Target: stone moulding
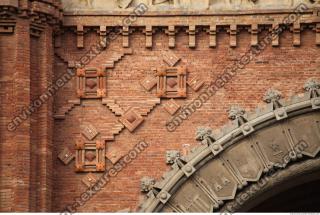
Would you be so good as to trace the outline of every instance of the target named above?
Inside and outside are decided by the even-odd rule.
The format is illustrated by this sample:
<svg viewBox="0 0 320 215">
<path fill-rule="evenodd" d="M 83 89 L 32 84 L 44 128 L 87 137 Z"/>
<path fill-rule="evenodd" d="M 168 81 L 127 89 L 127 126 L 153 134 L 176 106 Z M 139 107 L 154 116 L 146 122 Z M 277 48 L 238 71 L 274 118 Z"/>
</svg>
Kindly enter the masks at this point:
<svg viewBox="0 0 320 215">
<path fill-rule="evenodd" d="M 254 130 L 250 135 L 246 136 L 243 132 L 240 125 L 233 125 L 223 133 L 216 133 L 213 144 L 203 145 L 187 156 L 180 158 L 172 167 L 171 171 L 165 174 L 160 181 L 156 183 L 151 191 L 147 194 L 147 198 L 140 207 L 141 212 L 211 212 L 216 211 L 223 206 L 225 200 L 233 200 L 237 192 L 249 184 L 247 182 L 257 182 L 263 174 L 275 169 L 285 168 L 289 162 L 297 160 L 303 156 L 314 158 L 320 152 L 320 136 L 319 127 L 320 115 L 318 109 L 312 107 L 312 100 L 320 100 L 320 97 L 310 98 L 309 91 L 302 96 L 296 96 L 286 100 L 279 100 L 289 116 L 280 123 L 277 119 L 274 110 L 273 104 L 269 104 L 264 108 L 252 113 L 248 113 L 246 118 Z M 284 160 L 291 152 L 295 152 L 295 156 L 287 158 L 289 160 Z M 320 102 L 315 102 L 320 106 Z"/>
</svg>

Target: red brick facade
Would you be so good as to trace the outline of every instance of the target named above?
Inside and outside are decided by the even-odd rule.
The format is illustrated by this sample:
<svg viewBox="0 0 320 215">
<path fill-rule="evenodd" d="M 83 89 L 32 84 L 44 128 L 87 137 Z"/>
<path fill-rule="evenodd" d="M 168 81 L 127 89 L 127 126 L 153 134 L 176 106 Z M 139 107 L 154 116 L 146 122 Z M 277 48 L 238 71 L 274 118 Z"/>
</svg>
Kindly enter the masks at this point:
<svg viewBox="0 0 320 215">
<path fill-rule="evenodd" d="M 0 22 L 7 26 L 14 22 L 14 32 L 8 32 L 1 28 L 0 35 L 1 124 L 0 137 L 0 211 L 62 211 L 88 188 L 82 181 L 89 173 L 76 166 L 76 158 L 65 164 L 57 157 L 67 147 L 75 157 L 78 149 L 75 144 L 80 139 L 94 148 L 93 154 L 98 147 L 97 140 L 104 144 L 102 163 L 106 166 L 98 166 L 88 171 L 95 176 L 102 176 L 101 170 L 107 170 L 114 165 L 138 143 L 144 140 L 149 146 L 99 192 L 82 206 L 76 209 L 80 212 L 111 212 L 127 209 L 135 212 L 143 196 L 140 190 L 140 181 L 145 175 L 157 179 L 170 167 L 166 163 L 166 150 L 177 150 L 185 154 L 199 143 L 195 140 L 196 127 L 209 127 L 217 129 L 229 121 L 226 111 L 232 105 L 237 103 L 249 111 L 263 104 L 263 95 L 271 87 L 281 91 L 284 97 L 289 97 L 303 92 L 302 86 L 309 78 L 320 78 L 319 28 L 320 19 L 317 13 L 306 13 L 301 21 L 303 27 L 300 33 L 301 45 L 292 46 L 297 39 L 293 30 L 288 29 L 279 37 L 279 46 L 268 45 L 263 52 L 235 75 L 231 80 L 173 132 L 167 130 L 166 124 L 172 118 L 170 104 L 182 106 L 192 102 L 213 81 L 219 77 L 226 67 L 239 60 L 252 44 L 253 33 L 248 23 L 256 21 L 249 15 L 238 19 L 234 37 L 230 25 L 217 26 L 216 37 L 216 47 L 212 48 L 213 44 L 209 26 L 198 26 L 197 20 L 201 23 L 201 16 L 193 18 L 197 29 L 188 26 L 186 20 L 181 18 L 182 27 L 177 28 L 173 44 L 165 30 L 169 27 L 154 27 L 149 36 L 144 25 L 145 19 L 132 28 L 129 38 L 129 48 L 125 48 L 123 33 L 114 40 L 84 68 L 94 68 L 104 71 L 105 75 L 88 75 L 84 89 L 101 95 L 94 98 L 87 98 L 79 95 L 78 87 L 80 74 L 73 64 L 89 51 L 92 46 L 98 43 L 103 34 L 98 26 L 107 24 L 101 19 L 67 15 L 62 26 L 58 1 L 51 1 L 50 6 L 57 9 L 48 12 L 41 8 L 46 1 L 38 1 L 40 5 L 32 4 L 28 1 L 19 1 L 19 8 L 29 12 L 31 7 L 38 8 L 41 20 L 43 14 L 56 13 L 55 17 L 38 24 L 36 15 L 18 13 L 14 4 L 0 10 L 10 14 L 11 18 L 1 17 Z M 21 108 L 26 107 L 45 92 L 48 87 L 67 72 L 68 68 L 74 70 L 75 76 L 43 104 L 40 108 L 13 131 L 8 131 L 8 123 L 21 112 Z M 186 79 L 177 81 L 167 77 L 167 91 L 176 91 L 177 84 L 185 87 L 186 94 L 176 97 L 165 98 L 156 90 L 159 83 L 159 74 L 169 68 L 170 64 L 179 69 L 186 67 Z M 259 25 L 258 38 L 263 38 L 268 32 L 272 25 Z M 98 132 L 91 137 L 85 137 L 82 126 L 86 127 L 93 126 L 88 135 Z M 146 87 L 141 82 L 145 79 L 155 83 Z M 162 26 L 161 18 L 153 17 L 151 23 L 157 22 Z M 131 108 L 137 114 L 133 116 L 125 114 Z M 203 81 L 203 85 L 193 85 L 192 80 Z M 271 15 L 276 20 L 284 15 L 280 13 Z M 216 18 L 222 20 L 232 17 L 227 15 Z M 171 63 L 170 57 L 181 59 Z M 103 86 L 104 93 L 99 92 L 99 86 Z M 267 15 L 261 15 L 260 24 Z M 121 21 L 121 16 L 112 18 Z M 196 33 L 193 41 L 192 30 Z M 165 22 L 171 18 L 166 16 Z"/>
</svg>

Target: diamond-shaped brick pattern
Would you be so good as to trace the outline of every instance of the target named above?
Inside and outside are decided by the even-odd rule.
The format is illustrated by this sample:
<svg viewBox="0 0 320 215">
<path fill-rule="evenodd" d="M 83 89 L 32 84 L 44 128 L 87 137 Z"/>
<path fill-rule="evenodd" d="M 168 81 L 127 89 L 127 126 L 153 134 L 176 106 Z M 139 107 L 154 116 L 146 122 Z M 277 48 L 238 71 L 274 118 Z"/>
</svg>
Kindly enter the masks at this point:
<svg viewBox="0 0 320 215">
<path fill-rule="evenodd" d="M 174 99 L 169 100 L 164 106 L 163 106 L 166 111 L 170 114 L 173 115 L 179 110 L 181 106 L 180 105 L 176 103 Z"/>
<path fill-rule="evenodd" d="M 173 88 L 177 85 L 177 81 L 176 80 L 172 78 L 168 78 L 167 83 L 169 87 Z"/>
<path fill-rule="evenodd" d="M 140 82 L 141 86 L 148 91 L 149 91 L 157 84 L 157 80 L 156 77 L 149 76 L 147 77 L 141 81 Z"/>
<path fill-rule="evenodd" d="M 110 160 L 113 163 L 111 164 L 115 164 L 128 152 L 122 149 L 123 147 L 116 144 L 112 145 L 114 146 L 108 147 L 108 148 L 106 152 L 106 158 Z"/>
<path fill-rule="evenodd" d="M 87 187 L 91 187 L 95 185 L 95 184 L 98 180 L 98 177 L 95 175 L 91 173 L 88 173 L 82 180 L 82 181 Z"/>
<path fill-rule="evenodd" d="M 122 124 L 131 132 L 133 132 L 144 120 L 142 116 L 140 115 L 135 111 L 131 108 L 119 119 Z"/>
<path fill-rule="evenodd" d="M 176 56 L 173 52 L 163 52 L 162 54 L 164 62 L 168 64 L 168 65 L 172 67 L 176 65 L 180 60 L 180 58 Z"/>
<path fill-rule="evenodd" d="M 66 165 L 68 165 L 75 157 L 74 153 L 73 153 L 68 149 L 70 148 L 65 147 L 67 148 L 65 148 L 59 153 L 58 158 Z"/>
<path fill-rule="evenodd" d="M 198 76 L 194 77 L 191 79 L 187 81 L 188 85 L 195 91 L 197 92 L 204 84 L 205 82 L 198 77 L 196 77 Z"/>
<path fill-rule="evenodd" d="M 84 124 L 86 125 L 82 125 L 81 128 L 81 133 L 89 140 L 93 140 L 99 133 L 93 125 L 89 124 Z"/>
</svg>

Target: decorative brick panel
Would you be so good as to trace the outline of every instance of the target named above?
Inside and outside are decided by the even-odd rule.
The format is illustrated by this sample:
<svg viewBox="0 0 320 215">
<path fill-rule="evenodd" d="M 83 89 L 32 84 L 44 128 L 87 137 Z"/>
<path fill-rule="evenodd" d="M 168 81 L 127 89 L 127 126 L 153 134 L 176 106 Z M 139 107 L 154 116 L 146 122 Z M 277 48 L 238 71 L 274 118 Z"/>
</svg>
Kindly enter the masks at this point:
<svg viewBox="0 0 320 215">
<path fill-rule="evenodd" d="M 93 140 L 99 133 L 93 125 L 86 123 L 85 125 L 81 125 L 80 128 L 81 128 L 81 132 L 85 138 L 86 137 L 89 140 Z"/>
<path fill-rule="evenodd" d="M 70 149 L 66 147 L 59 153 L 58 158 L 66 165 L 68 165 L 75 157 L 75 155 L 69 150 Z"/>
<path fill-rule="evenodd" d="M 98 180 L 98 177 L 95 175 L 91 173 L 89 173 L 84 177 L 82 179 L 82 183 L 86 185 L 87 187 L 91 187 L 95 185 Z"/>
<path fill-rule="evenodd" d="M 144 120 L 142 116 L 140 115 L 135 111 L 131 108 L 120 118 L 120 122 L 131 132 L 133 132 Z"/>
<path fill-rule="evenodd" d="M 101 172 L 105 171 L 106 166 L 105 161 L 105 142 L 100 140 L 96 141 L 85 141 L 81 139 L 78 139 L 75 145 L 76 151 L 76 171 L 79 172 Z"/>
<path fill-rule="evenodd" d="M 197 76 L 195 76 L 195 77 L 187 81 L 189 82 L 187 82 L 188 84 L 193 90 L 197 92 L 204 84 L 205 82 L 202 80 Z"/>
<path fill-rule="evenodd" d="M 86 69 L 77 69 L 77 94 L 79 98 L 102 98 L 106 96 L 106 75 L 104 70 L 95 68 L 88 68 Z"/>
<path fill-rule="evenodd" d="M 155 85 L 156 87 L 157 81 L 156 77 L 152 76 L 148 76 L 141 81 L 140 82 L 141 85 L 145 90 L 150 91 Z"/>
<path fill-rule="evenodd" d="M 173 67 L 160 71 L 158 71 L 157 96 L 163 98 L 185 98 L 187 95 L 186 88 L 186 84 L 187 68 L 185 67 Z"/>
<path fill-rule="evenodd" d="M 167 103 L 165 103 L 163 107 L 164 107 L 164 108 L 169 114 L 173 115 L 180 109 L 180 105 L 176 103 L 174 99 L 169 100 Z"/>
</svg>

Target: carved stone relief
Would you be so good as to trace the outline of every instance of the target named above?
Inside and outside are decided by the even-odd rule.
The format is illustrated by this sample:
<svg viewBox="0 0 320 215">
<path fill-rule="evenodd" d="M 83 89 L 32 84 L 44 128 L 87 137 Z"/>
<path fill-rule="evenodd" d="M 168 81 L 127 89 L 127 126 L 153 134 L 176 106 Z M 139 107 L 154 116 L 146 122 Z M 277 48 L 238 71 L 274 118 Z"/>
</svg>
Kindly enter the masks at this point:
<svg viewBox="0 0 320 215">
<path fill-rule="evenodd" d="M 291 8 L 300 3 L 311 4 L 320 4 L 316 1 L 304 0 L 286 0 L 282 1 L 274 0 L 265 1 L 257 0 L 199 0 L 195 1 L 191 0 L 107 0 L 109 1 L 101 0 L 62 0 L 64 7 L 65 11 L 91 10 L 102 11 L 102 10 L 109 11 L 115 11 L 128 10 L 133 8 L 142 3 L 148 6 L 149 10 L 154 11 L 167 11 L 168 9 L 179 10 L 205 10 L 216 11 L 227 10 L 231 11 L 243 9 L 284 9 Z"/>
</svg>

